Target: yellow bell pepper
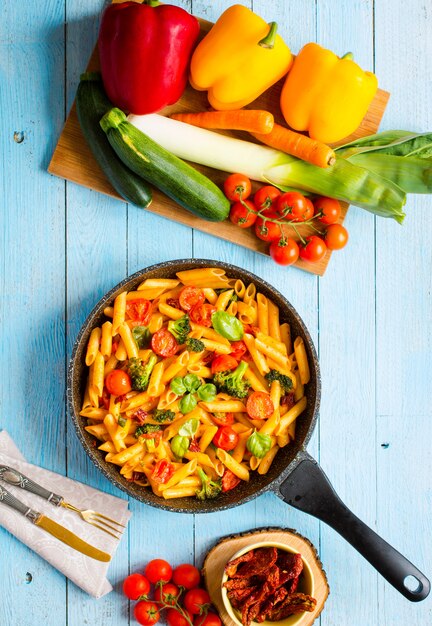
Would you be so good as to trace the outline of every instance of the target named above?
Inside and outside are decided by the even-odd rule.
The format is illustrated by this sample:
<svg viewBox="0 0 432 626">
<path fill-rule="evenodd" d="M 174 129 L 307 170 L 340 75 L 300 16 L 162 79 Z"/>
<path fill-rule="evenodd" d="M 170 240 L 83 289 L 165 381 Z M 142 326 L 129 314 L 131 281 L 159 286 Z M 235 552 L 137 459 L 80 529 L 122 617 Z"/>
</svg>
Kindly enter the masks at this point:
<svg viewBox="0 0 432 626">
<path fill-rule="evenodd" d="M 274 21 L 269 24 L 249 9 L 241 5 L 233 5 L 222 14 L 210 31 L 198 45 L 191 59 L 190 78 L 191 85 L 198 90 L 208 90 L 208 99 L 213 108 L 219 110 L 239 109 L 251 102 L 286 74 L 292 62 L 292 56 L 288 47 L 277 33 L 277 25 Z"/>
<path fill-rule="evenodd" d="M 341 58 L 337 57 L 334 53 L 314 43 L 309 43 L 302 48 L 295 60 L 281 92 L 281 110 L 288 125 L 298 131 L 308 131 L 311 138 L 327 143 L 334 143 L 346 137 L 356 130 L 365 115 L 378 87 L 377 79 L 374 74 L 364 71 L 353 61 L 350 53 Z"/>
</svg>

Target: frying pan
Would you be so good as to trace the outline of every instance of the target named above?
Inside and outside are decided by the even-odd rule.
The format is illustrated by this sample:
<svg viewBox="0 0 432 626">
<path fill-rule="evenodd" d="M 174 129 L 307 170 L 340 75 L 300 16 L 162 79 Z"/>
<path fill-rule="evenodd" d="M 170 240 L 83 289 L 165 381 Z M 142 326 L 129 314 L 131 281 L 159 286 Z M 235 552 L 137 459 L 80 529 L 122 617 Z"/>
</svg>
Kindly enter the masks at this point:
<svg viewBox="0 0 432 626">
<path fill-rule="evenodd" d="M 230 264 L 209 260 L 186 259 L 161 263 L 138 272 L 122 281 L 101 299 L 87 318 L 75 342 L 68 373 L 67 395 L 69 408 L 78 437 L 91 460 L 110 481 L 134 498 L 152 506 L 176 512 L 191 513 L 204 513 L 224 510 L 244 503 L 270 490 L 287 503 L 322 520 L 332 527 L 366 558 L 398 591 L 411 601 L 421 601 L 429 595 L 430 582 L 416 567 L 353 514 L 339 498 L 318 463 L 305 451 L 317 421 L 320 402 L 321 385 L 318 359 L 311 337 L 301 318 L 292 305 L 275 289 L 265 281 L 250 272 Z M 290 323 L 293 337 L 302 336 L 307 351 L 311 375 L 310 381 L 306 386 L 307 408 L 297 420 L 295 442 L 280 450 L 266 475 L 254 474 L 249 483 L 243 482 L 235 489 L 222 494 L 215 500 L 200 501 L 194 497 L 165 501 L 148 490 L 126 480 L 119 472 L 117 467 L 104 461 L 104 453 L 94 447 L 94 438 L 85 431 L 85 420 L 79 415 L 86 379 L 85 353 L 91 330 L 104 320 L 103 310 L 123 290 L 134 290 L 145 278 L 173 278 L 177 272 L 199 267 L 215 267 L 224 269 L 228 276 L 242 279 L 245 284 L 253 282 L 261 293 L 270 298 L 279 306 L 281 321 Z"/>
</svg>

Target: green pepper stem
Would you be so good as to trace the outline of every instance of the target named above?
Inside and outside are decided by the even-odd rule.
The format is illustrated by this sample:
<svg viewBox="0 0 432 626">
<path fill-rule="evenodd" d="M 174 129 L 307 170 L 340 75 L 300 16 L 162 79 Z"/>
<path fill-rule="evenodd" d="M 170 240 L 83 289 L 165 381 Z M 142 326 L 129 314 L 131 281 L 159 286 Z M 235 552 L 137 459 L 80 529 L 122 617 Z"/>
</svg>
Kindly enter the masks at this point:
<svg viewBox="0 0 432 626">
<path fill-rule="evenodd" d="M 274 48 L 275 42 L 278 26 L 276 22 L 271 22 L 269 23 L 270 29 L 268 33 L 263 39 L 258 42 L 258 45 L 264 48 L 268 49 L 272 49 Z"/>
<path fill-rule="evenodd" d="M 354 58 L 354 56 L 352 52 L 347 52 L 340 58 L 343 60 L 353 60 Z"/>
<path fill-rule="evenodd" d="M 155 7 L 161 4 L 159 0 L 143 0 L 142 4 L 145 4 L 151 7 Z"/>
<path fill-rule="evenodd" d="M 84 82 L 88 81 L 91 82 L 96 81 L 100 81 L 101 79 L 101 74 L 98 72 L 83 72 L 80 77 L 80 81 Z"/>
</svg>

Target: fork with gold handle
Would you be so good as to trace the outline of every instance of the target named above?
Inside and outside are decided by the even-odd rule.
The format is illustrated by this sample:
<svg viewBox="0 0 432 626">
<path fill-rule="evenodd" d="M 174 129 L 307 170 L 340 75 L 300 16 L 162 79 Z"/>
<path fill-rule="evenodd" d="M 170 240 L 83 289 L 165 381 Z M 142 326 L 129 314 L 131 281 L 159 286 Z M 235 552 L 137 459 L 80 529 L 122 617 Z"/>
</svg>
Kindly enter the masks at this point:
<svg viewBox="0 0 432 626">
<path fill-rule="evenodd" d="M 87 522 L 117 539 L 119 539 L 125 527 L 126 526 L 102 514 L 90 509 L 82 510 L 65 501 L 63 497 L 46 489 L 10 466 L 0 465 L 0 479 L 14 486 L 25 490 L 43 498 L 56 506 L 61 506 L 77 513 Z"/>
</svg>

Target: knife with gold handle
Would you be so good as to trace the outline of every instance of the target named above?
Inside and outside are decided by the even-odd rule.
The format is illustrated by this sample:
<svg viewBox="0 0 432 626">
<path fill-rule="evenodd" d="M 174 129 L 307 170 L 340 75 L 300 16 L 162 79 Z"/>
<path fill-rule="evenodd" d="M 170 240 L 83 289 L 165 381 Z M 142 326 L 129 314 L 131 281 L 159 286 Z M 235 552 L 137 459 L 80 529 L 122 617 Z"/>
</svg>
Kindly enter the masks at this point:
<svg viewBox="0 0 432 626">
<path fill-rule="evenodd" d="M 4 488 L 0 486 L 0 502 L 12 508 L 20 513 L 30 521 L 67 545 L 87 556 L 100 561 L 107 562 L 111 560 L 111 556 L 89 544 L 67 529 L 48 517 L 30 508 L 19 500 Z"/>
</svg>

